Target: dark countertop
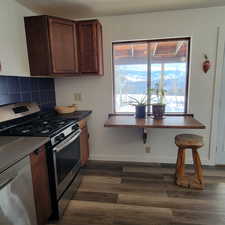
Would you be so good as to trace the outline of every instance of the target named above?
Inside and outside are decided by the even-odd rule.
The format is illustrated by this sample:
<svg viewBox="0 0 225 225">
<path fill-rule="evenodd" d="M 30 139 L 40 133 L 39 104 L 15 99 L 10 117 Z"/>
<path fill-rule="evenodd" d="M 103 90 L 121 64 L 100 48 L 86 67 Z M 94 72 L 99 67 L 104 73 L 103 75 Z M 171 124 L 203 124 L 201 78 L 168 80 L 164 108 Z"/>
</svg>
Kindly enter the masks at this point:
<svg viewBox="0 0 225 225">
<path fill-rule="evenodd" d="M 91 116 L 92 111 L 90 110 L 78 110 L 80 111 L 76 111 L 72 113 L 64 114 L 60 114 L 61 117 L 66 118 L 77 120 L 79 121 L 89 116 L 90 114 Z"/>
<path fill-rule="evenodd" d="M 45 144 L 49 141 L 49 137 L 26 137 L 0 136 L 0 173 L 9 167 L 16 162 L 22 159 L 40 147 Z"/>
</svg>

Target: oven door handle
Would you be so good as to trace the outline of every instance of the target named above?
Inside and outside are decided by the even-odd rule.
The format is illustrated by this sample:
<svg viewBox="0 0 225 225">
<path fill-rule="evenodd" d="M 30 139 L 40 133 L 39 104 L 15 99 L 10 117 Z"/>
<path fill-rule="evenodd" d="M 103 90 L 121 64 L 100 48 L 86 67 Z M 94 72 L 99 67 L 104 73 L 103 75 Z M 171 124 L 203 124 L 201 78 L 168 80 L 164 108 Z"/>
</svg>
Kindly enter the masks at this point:
<svg viewBox="0 0 225 225">
<path fill-rule="evenodd" d="M 80 128 L 77 132 L 70 136 L 55 147 L 54 146 L 53 151 L 58 152 L 59 152 L 63 149 L 69 145 L 74 141 L 80 136 L 81 131 Z"/>
</svg>

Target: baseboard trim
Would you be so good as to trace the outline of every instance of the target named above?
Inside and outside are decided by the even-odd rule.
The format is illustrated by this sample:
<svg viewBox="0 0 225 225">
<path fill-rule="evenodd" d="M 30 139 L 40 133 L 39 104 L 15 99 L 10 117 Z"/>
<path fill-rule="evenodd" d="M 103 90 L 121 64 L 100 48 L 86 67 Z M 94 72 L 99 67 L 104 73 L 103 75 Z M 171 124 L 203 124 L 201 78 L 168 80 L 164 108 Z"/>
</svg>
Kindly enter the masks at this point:
<svg viewBox="0 0 225 225">
<path fill-rule="evenodd" d="M 135 162 L 154 163 L 162 163 L 175 164 L 176 162 L 176 158 L 172 157 L 148 157 L 133 155 L 118 155 L 120 156 L 112 155 L 95 154 L 91 154 L 90 156 L 90 160 L 94 160 L 109 161 L 115 161 L 122 162 L 120 161 L 127 162 Z M 215 165 L 209 160 L 205 159 L 201 159 L 202 165 Z M 193 164 L 193 163 L 192 159 L 187 159 L 186 162 L 186 164 Z"/>
</svg>

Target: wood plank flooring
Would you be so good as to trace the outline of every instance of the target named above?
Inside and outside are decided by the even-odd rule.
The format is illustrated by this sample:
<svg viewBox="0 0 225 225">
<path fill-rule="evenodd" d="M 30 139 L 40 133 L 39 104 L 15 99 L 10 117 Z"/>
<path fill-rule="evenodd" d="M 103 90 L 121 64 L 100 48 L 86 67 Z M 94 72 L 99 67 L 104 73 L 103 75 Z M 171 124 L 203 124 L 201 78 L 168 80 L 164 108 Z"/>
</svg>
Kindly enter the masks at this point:
<svg viewBox="0 0 225 225">
<path fill-rule="evenodd" d="M 90 162 L 81 172 L 82 176 L 82 182 L 78 191 L 69 205 L 62 220 L 57 223 L 59 225 L 225 225 L 225 168 L 204 168 L 204 178 L 206 186 L 204 190 L 193 190 L 177 187 L 174 183 L 173 175 L 175 166 L 155 164 L 129 163 Z M 193 171 L 189 167 L 188 172 Z"/>
</svg>

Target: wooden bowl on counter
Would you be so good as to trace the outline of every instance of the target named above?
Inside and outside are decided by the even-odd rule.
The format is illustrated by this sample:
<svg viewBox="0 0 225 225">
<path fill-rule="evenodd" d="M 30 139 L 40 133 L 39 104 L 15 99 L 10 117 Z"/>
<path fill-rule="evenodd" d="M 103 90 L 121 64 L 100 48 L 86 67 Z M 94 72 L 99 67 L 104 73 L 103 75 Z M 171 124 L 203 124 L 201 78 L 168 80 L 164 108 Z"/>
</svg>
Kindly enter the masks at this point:
<svg viewBox="0 0 225 225">
<path fill-rule="evenodd" d="M 75 112 L 77 108 L 75 105 L 70 105 L 72 106 L 57 106 L 55 107 L 55 111 L 60 114 L 64 114 L 71 113 Z"/>
</svg>

